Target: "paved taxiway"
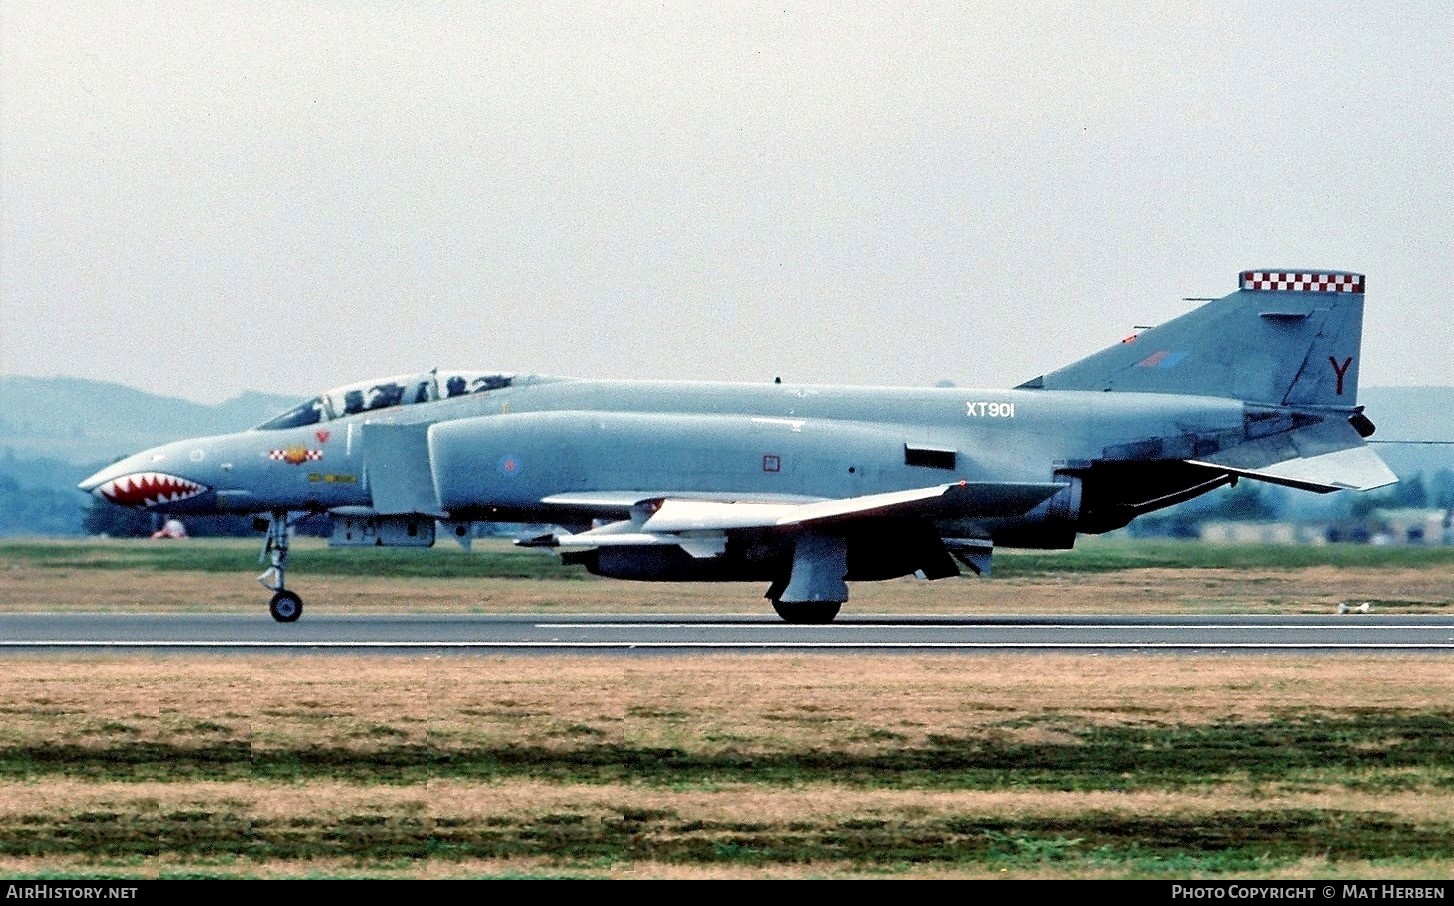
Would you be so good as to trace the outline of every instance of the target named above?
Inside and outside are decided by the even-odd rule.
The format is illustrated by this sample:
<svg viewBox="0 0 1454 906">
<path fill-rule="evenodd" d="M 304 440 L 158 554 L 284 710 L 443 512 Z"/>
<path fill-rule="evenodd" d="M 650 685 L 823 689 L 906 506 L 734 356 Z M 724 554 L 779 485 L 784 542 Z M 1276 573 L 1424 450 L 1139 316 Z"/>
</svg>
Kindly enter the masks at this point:
<svg viewBox="0 0 1454 906">
<path fill-rule="evenodd" d="M 1115 652 L 1394 651 L 1454 653 L 1454 617 L 1384 615 L 1376 614 L 1178 617 L 1137 616 L 909 617 L 847 615 L 826 626 L 792 626 L 772 616 L 634 615 L 306 615 L 295 624 L 278 624 L 264 615 L 136 614 L 0 614 L 0 655 L 41 651 L 253 652 L 497 653 L 504 652 L 653 654 L 711 651 L 836 651 L 873 652 L 1080 651 Z"/>
</svg>

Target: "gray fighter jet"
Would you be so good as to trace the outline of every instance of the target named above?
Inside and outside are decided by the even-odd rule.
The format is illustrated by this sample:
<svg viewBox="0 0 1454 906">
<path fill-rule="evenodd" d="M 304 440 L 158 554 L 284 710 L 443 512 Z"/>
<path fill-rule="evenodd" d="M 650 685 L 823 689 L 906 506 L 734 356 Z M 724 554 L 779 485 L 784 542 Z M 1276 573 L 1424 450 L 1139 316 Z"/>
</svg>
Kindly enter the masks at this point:
<svg viewBox="0 0 1454 906">
<path fill-rule="evenodd" d="M 1151 512 L 1245 478 L 1317 492 L 1380 487 L 1397 479 L 1364 441 L 1374 428 L 1356 401 L 1365 277 L 1344 271 L 1243 271 L 1238 291 L 1010 390 L 978 390 L 595 380 L 446 370 L 368 381 L 324 393 L 247 432 L 173 442 L 126 458 L 86 479 L 79 487 L 113 503 L 171 514 L 258 513 L 274 619 L 296 621 L 302 600 L 284 585 L 291 525 L 305 514 L 331 513 L 334 545 L 430 546 L 439 532 L 467 542 L 476 521 L 546 524 L 557 530 L 519 543 L 551 548 L 596 574 L 640 581 L 758 581 L 783 620 L 806 623 L 831 621 L 849 596 L 847 582 L 917 575 L 930 579 L 989 572 L 993 547 L 1070 549 L 1079 533 L 1104 533 Z"/>
</svg>

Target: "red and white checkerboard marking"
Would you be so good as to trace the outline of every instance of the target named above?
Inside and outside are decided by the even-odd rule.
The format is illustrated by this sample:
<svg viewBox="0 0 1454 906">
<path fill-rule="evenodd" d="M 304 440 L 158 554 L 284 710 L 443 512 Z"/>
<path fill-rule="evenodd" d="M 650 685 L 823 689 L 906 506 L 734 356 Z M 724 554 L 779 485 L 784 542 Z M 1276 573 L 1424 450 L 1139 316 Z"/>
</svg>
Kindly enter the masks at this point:
<svg viewBox="0 0 1454 906">
<path fill-rule="evenodd" d="M 1240 274 L 1240 287 L 1244 290 L 1364 293 L 1364 275 L 1345 273 L 1247 271 Z"/>
<path fill-rule="evenodd" d="M 273 449 L 268 452 L 268 459 L 274 461 L 300 461 L 297 452 L 284 449 Z M 323 450 L 318 450 L 309 449 L 302 452 L 301 461 L 320 461 L 323 457 Z"/>
</svg>

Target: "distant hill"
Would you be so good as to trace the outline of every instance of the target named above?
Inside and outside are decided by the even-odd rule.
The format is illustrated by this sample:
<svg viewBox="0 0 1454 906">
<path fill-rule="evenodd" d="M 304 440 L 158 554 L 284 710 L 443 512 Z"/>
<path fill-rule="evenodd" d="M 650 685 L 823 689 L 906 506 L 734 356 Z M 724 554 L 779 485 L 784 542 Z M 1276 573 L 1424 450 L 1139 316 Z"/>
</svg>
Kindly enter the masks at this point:
<svg viewBox="0 0 1454 906">
<path fill-rule="evenodd" d="M 61 377 L 41 378 L 0 375 L 0 536 L 20 534 L 63 535 L 81 533 L 84 510 L 95 501 L 74 486 L 88 474 L 122 456 L 172 440 L 203 435 L 228 433 L 249 428 L 296 404 L 300 397 L 248 392 L 215 406 L 145 392 L 115 383 Z"/>
<path fill-rule="evenodd" d="M 248 392 L 218 405 L 209 405 L 145 392 L 119 384 L 65 377 L 45 378 L 0 375 L 0 449 L 19 459 L 50 458 L 70 463 L 103 463 L 147 447 L 180 438 L 231 432 L 251 427 L 296 404 L 301 397 Z"/>
</svg>

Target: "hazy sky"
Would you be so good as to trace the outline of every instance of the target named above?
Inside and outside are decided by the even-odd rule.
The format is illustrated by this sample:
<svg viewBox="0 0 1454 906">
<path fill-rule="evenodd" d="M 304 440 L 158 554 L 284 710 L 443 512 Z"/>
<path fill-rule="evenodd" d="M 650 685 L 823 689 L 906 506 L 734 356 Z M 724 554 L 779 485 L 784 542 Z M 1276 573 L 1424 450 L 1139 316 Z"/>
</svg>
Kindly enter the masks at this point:
<svg viewBox="0 0 1454 906">
<path fill-rule="evenodd" d="M 0 2 L 0 315 L 0 373 L 91 377 L 211 402 L 251 389 L 302 394 L 374 376 L 447 367 L 590 376 L 904 384 L 1014 385 L 1192 307 L 1182 296 L 1223 296 L 1244 267 L 1326 267 L 1367 273 L 1363 385 L 1454 384 L 1454 6 L 1443 2 L 1054 3 L 408 2 Z"/>
</svg>

